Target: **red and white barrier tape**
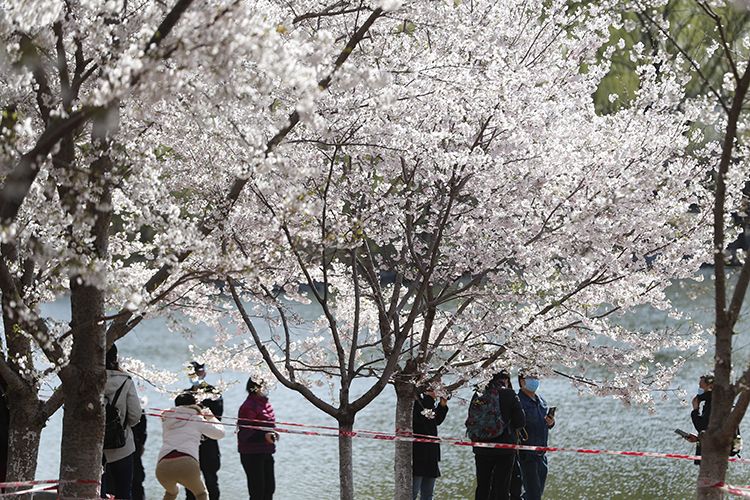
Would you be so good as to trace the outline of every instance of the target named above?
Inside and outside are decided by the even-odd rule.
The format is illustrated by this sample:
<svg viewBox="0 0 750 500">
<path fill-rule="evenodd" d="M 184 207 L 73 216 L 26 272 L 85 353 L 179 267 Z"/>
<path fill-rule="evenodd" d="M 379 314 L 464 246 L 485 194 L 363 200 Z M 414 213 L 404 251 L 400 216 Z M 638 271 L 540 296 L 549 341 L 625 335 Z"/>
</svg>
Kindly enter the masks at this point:
<svg viewBox="0 0 750 500">
<path fill-rule="evenodd" d="M 338 432 L 340 427 L 314 424 L 309 424 L 292 422 L 288 422 L 276 420 L 275 425 L 287 427 L 295 427 L 328 430 Z M 244 423 L 253 424 L 253 423 L 262 424 L 268 421 L 263 420 L 258 420 L 234 417 L 223 415 L 221 419 L 223 423 L 228 420 L 236 422 L 242 422 L 244 427 Z M 423 437 L 429 439 L 434 439 L 434 436 L 410 432 L 400 433 L 397 431 L 397 435 L 403 435 L 419 437 Z M 379 435 L 384 433 L 380 431 L 362 429 L 358 429 L 357 432 L 363 434 L 375 434 Z M 156 411 L 164 413 L 170 412 L 174 412 L 174 409 L 147 408 L 150 410 Z M 153 416 L 161 416 L 161 414 L 146 414 Z"/>
<path fill-rule="evenodd" d="M 51 480 L 14 481 L 12 482 L 0 482 L 0 489 L 27 487 L 31 485 L 31 488 L 23 490 L 7 492 L 0 492 L 0 497 L 7 497 L 18 496 L 38 492 L 56 490 L 59 484 L 67 483 L 90 484 L 100 484 L 100 481 L 96 480 L 61 480 L 53 479 Z"/>
<path fill-rule="evenodd" d="M 707 486 L 709 487 L 718 489 L 724 492 L 734 496 L 738 496 L 748 498 L 750 498 L 750 488 L 730 485 L 722 482 L 720 482 L 713 484 Z"/>
<path fill-rule="evenodd" d="M 281 433 L 311 436 L 332 437 L 344 436 L 389 441 L 435 443 L 456 446 L 477 447 L 499 449 L 509 449 L 525 451 L 550 452 L 566 452 L 593 455 L 610 455 L 676 459 L 685 460 L 701 460 L 700 456 L 686 454 L 639 451 L 628 451 L 597 449 L 534 446 L 486 442 L 474 442 L 456 438 L 436 437 L 419 437 L 414 435 L 367 431 L 363 432 L 358 430 L 347 431 L 331 428 L 332 432 L 325 432 L 289 429 L 277 426 L 272 428 L 268 426 L 249 425 L 240 423 L 241 428 L 259 430 L 268 432 L 273 431 Z M 198 418 L 170 416 L 170 410 L 160 414 L 149 413 L 146 415 L 190 421 L 202 421 L 202 417 Z M 750 463 L 750 459 L 730 457 L 728 461 L 739 463 Z M 236 427 L 236 424 L 224 422 L 215 422 L 219 425 Z"/>
<path fill-rule="evenodd" d="M 4 482 L 0 482 L 0 488 L 11 488 L 27 486 L 47 485 L 52 484 L 57 484 L 62 481 L 56 480 L 34 480 L 32 481 L 24 481 Z"/>
<path fill-rule="evenodd" d="M 11 492 L 0 493 L 0 497 L 7 497 L 18 496 L 33 493 L 45 491 L 53 491 L 57 489 L 57 485 L 47 486 L 38 486 L 28 489 Z"/>
</svg>

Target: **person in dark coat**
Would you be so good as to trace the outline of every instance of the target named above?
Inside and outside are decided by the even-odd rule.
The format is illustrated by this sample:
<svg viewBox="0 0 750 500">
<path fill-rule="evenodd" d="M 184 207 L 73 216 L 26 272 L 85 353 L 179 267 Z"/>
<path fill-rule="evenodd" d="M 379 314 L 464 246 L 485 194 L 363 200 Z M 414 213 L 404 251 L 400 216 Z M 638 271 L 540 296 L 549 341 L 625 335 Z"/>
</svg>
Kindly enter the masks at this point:
<svg viewBox="0 0 750 500">
<path fill-rule="evenodd" d="M 519 372 L 518 379 L 520 387 L 518 396 L 526 418 L 525 435 L 520 444 L 531 446 L 548 447 L 549 430 L 555 426 L 555 417 L 549 414 L 549 408 L 544 398 L 538 394 L 540 383 L 539 377 L 532 372 L 523 373 Z M 519 461 L 521 468 L 524 491 L 524 500 L 542 500 L 548 469 L 546 452 L 540 451 L 521 450 L 519 454 Z"/>
<path fill-rule="evenodd" d="M 426 443 L 414 442 L 412 449 L 413 488 L 413 500 L 417 499 L 421 492 L 421 500 L 432 500 L 435 482 L 436 478 L 441 477 L 438 463 L 440 459 L 440 445 L 436 443 Z M 428 436 L 438 436 L 437 427 L 444 421 L 448 411 L 447 398 L 439 397 L 439 403 L 436 402 L 436 395 L 433 390 L 418 394 L 414 403 L 412 427 L 413 433 Z"/>
<path fill-rule="evenodd" d="M 503 500 L 511 498 L 512 481 L 516 459 L 516 451 L 509 449 L 497 449 L 481 447 L 474 447 L 477 482 L 475 494 L 475 500 L 492 500 L 499 499 Z M 506 424 L 503 433 L 487 442 L 517 444 L 517 436 L 516 432 L 525 426 L 525 416 L 518 397 L 512 388 L 510 374 L 507 370 L 503 370 L 493 376 L 485 388 L 485 391 L 498 391 L 498 396 L 501 414 Z"/>
<path fill-rule="evenodd" d="M 204 363 L 193 361 L 190 363 L 192 386 L 185 391 L 193 394 L 202 407 L 210 409 L 214 416 L 220 421 L 223 414 L 223 399 L 220 391 L 205 381 L 206 371 Z M 209 496 L 209 500 L 219 500 L 220 496 L 218 481 L 218 472 L 220 468 L 220 450 L 217 440 L 204 437 L 200 444 L 199 453 L 200 467 Z M 186 500 L 195 500 L 193 493 L 186 489 Z"/>
<path fill-rule="evenodd" d="M 7 477 L 8 455 L 9 427 L 10 419 L 7 396 L 7 388 L 4 379 L 0 375 L 0 482 L 5 482 Z M 4 491 L 0 487 L 0 492 Z"/>
<path fill-rule="evenodd" d="M 134 455 L 133 480 L 132 487 L 132 500 L 145 500 L 144 484 L 145 478 L 145 470 L 143 466 L 142 457 L 147 437 L 147 423 L 146 416 L 144 411 L 139 422 L 132 428 L 136 451 Z M 142 403 L 144 407 L 146 403 Z"/>
<path fill-rule="evenodd" d="M 714 380 L 713 374 L 707 374 L 700 377 L 699 382 L 699 387 L 697 395 L 692 400 L 692 406 L 691 419 L 695 429 L 699 433 L 706 430 L 708 426 L 711 410 L 712 392 Z M 695 455 L 701 456 L 701 445 L 697 436 L 691 434 L 688 438 L 688 441 L 697 443 Z M 700 460 L 696 460 L 694 464 L 700 464 Z M 700 405 L 703 401 L 703 407 L 701 411 Z"/>
</svg>

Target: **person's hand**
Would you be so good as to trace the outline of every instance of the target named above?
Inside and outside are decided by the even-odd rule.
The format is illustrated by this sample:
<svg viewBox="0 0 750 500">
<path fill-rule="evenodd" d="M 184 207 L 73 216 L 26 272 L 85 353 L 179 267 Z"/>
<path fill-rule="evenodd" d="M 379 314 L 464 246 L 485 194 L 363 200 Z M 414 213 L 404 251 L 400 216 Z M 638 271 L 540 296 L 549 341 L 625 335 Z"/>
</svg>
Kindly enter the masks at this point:
<svg viewBox="0 0 750 500">
<path fill-rule="evenodd" d="M 693 443 L 694 443 L 698 442 L 698 438 L 697 436 L 693 434 L 689 434 L 688 436 L 683 439 L 685 439 L 690 442 Z"/>
<path fill-rule="evenodd" d="M 440 397 L 440 402 L 439 404 L 444 407 L 447 406 L 447 399 L 444 397 Z"/>
<path fill-rule="evenodd" d="M 694 410 L 698 410 L 700 405 L 700 401 L 698 398 L 698 396 L 695 396 L 692 400 L 692 407 Z"/>
<path fill-rule="evenodd" d="M 555 418 L 551 416 L 547 415 L 546 417 L 545 415 L 545 421 L 547 425 L 548 428 L 552 428 L 555 424 Z"/>
<path fill-rule="evenodd" d="M 265 439 L 268 444 L 273 444 L 276 442 L 277 438 L 277 434 L 274 432 L 267 432 L 265 435 Z"/>
</svg>

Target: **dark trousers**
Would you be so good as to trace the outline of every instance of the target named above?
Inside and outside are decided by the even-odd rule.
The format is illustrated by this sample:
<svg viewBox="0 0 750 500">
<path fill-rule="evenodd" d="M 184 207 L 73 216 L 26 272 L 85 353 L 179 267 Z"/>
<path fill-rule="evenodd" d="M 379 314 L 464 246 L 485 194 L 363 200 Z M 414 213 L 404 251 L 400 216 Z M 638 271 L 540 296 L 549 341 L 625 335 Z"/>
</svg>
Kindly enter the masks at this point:
<svg viewBox="0 0 750 500">
<path fill-rule="evenodd" d="M 521 469 L 519 459 L 518 453 L 515 454 L 514 466 L 512 474 L 510 496 L 511 500 L 521 500 L 524 498 L 523 481 Z"/>
<path fill-rule="evenodd" d="M 524 487 L 525 491 L 524 500 L 541 500 L 545 485 L 548 468 L 546 454 L 534 452 L 521 452 L 519 459 L 521 467 Z"/>
<path fill-rule="evenodd" d="M 131 500 L 132 496 L 131 494 L 133 474 L 133 461 L 134 453 L 122 459 L 111 463 L 105 463 L 104 472 L 101 482 L 102 499 L 107 494 L 113 495 L 119 500 Z"/>
<path fill-rule="evenodd" d="M 475 494 L 475 500 L 503 500 L 510 499 L 511 482 L 515 457 L 513 453 L 506 454 L 475 455 L 477 483 Z"/>
<path fill-rule="evenodd" d="M 419 495 L 420 500 L 433 500 L 434 489 L 436 481 L 436 478 L 432 477 L 418 476 L 413 476 L 412 500 L 417 500 Z"/>
<path fill-rule="evenodd" d="M 145 472 L 142 461 L 142 457 L 136 449 L 136 453 L 132 456 L 134 457 L 133 466 L 132 493 L 132 500 L 145 500 L 144 484 L 145 478 Z"/>
<path fill-rule="evenodd" d="M 218 472 L 220 468 L 220 453 L 218 441 L 211 439 L 205 439 L 200 443 L 199 454 L 199 459 L 200 467 L 209 497 L 209 500 L 219 500 L 220 494 L 218 483 Z M 186 500 L 195 500 L 194 494 L 186 489 Z"/>
<path fill-rule="evenodd" d="M 241 462 L 246 475 L 249 495 L 249 500 L 272 500 L 275 489 L 274 463 L 273 454 L 240 454 Z"/>
</svg>

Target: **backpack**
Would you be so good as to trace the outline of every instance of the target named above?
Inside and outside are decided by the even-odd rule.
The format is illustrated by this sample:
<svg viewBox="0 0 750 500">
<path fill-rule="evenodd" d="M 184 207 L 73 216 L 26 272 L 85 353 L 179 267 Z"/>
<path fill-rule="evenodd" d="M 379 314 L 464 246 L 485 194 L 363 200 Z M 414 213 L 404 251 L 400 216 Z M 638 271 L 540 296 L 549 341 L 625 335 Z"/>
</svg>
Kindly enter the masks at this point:
<svg viewBox="0 0 750 500">
<path fill-rule="evenodd" d="M 500 436 L 506 430 L 506 423 L 500 411 L 499 396 L 499 389 L 496 387 L 489 387 L 482 393 L 475 392 L 469 405 L 468 416 L 465 423 L 469 439 L 473 441 L 486 441 Z"/>
<path fill-rule="evenodd" d="M 122 422 L 120 414 L 116 404 L 121 392 L 128 380 L 127 378 L 115 393 L 111 403 L 105 395 L 107 402 L 105 408 L 105 427 L 103 449 L 116 449 L 125 446 L 126 442 L 126 436 L 125 427 Z"/>
</svg>

